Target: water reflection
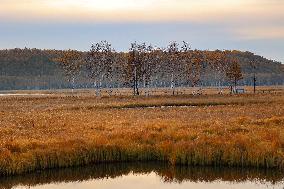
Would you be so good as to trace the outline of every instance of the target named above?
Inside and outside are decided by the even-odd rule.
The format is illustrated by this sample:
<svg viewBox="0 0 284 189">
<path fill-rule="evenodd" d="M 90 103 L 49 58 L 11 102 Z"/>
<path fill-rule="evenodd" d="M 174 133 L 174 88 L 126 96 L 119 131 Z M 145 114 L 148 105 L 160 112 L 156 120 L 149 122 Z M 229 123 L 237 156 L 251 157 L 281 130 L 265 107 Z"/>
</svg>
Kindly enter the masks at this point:
<svg viewBox="0 0 284 189">
<path fill-rule="evenodd" d="M 152 182 L 151 179 L 159 178 L 159 182 L 164 185 L 168 184 L 172 185 L 181 186 L 185 183 L 202 183 L 208 185 L 213 185 L 217 183 L 238 184 L 242 184 L 243 189 L 247 183 L 253 183 L 257 186 L 262 185 L 266 188 L 274 187 L 283 189 L 282 185 L 284 178 L 284 174 L 278 170 L 256 169 L 230 168 L 194 167 L 188 167 L 184 166 L 176 167 L 175 168 L 166 164 L 152 163 L 130 163 L 124 164 L 118 163 L 120 164 L 106 164 L 94 165 L 86 167 L 70 168 L 66 169 L 41 171 L 21 176 L 16 176 L 4 178 L 0 178 L 0 189 L 7 189 L 16 188 L 20 186 L 29 187 L 37 186 L 37 188 L 44 188 L 43 185 L 52 185 L 46 188 L 54 188 L 54 186 L 65 186 L 63 188 L 75 188 L 94 183 L 98 185 L 102 182 L 112 182 L 110 181 L 122 182 L 126 185 L 130 185 L 129 180 L 137 179 L 141 181 Z"/>
</svg>

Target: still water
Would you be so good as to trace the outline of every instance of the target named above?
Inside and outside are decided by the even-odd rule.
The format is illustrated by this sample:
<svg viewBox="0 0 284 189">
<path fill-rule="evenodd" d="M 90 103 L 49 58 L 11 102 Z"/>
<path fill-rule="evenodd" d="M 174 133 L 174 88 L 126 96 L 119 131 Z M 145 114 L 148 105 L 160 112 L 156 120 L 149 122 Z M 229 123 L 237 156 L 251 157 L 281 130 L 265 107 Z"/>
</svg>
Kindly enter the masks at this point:
<svg viewBox="0 0 284 189">
<path fill-rule="evenodd" d="M 164 164 L 150 163 L 136 164 L 131 163 L 127 164 L 111 164 L 95 165 L 86 167 L 55 170 L 51 170 L 33 173 L 22 176 L 17 176 L 5 178 L 0 178 L 0 189 L 24 189 L 28 188 L 35 189 L 96 189 L 153 189 L 220 189 L 263 189 L 267 188 L 284 189 L 284 173 L 276 170 L 251 169 L 229 168 L 189 167 L 172 167 Z"/>
</svg>

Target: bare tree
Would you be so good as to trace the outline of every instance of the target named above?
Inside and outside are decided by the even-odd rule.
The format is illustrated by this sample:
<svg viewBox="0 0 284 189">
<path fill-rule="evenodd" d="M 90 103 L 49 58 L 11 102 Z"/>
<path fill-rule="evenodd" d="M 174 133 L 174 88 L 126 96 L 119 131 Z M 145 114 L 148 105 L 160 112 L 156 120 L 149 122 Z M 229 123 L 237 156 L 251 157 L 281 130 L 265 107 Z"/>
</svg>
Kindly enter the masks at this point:
<svg viewBox="0 0 284 189">
<path fill-rule="evenodd" d="M 132 85 L 133 89 L 133 93 L 134 95 L 138 95 L 140 94 L 139 89 L 140 85 L 142 84 L 145 89 L 149 84 L 151 76 L 151 75 L 154 69 L 153 68 L 154 64 L 153 63 L 154 59 L 153 58 L 153 52 L 154 48 L 150 45 L 148 46 L 144 43 L 138 44 L 137 42 L 133 42 L 135 43 L 132 43 L 128 53 L 126 65 L 124 67 L 124 76 L 127 83 Z"/>
<path fill-rule="evenodd" d="M 168 74 L 170 74 L 171 81 L 170 82 L 170 86 L 172 90 L 172 94 L 175 95 L 175 90 L 177 79 L 178 81 L 180 67 L 179 63 L 181 62 L 180 58 L 180 54 L 179 45 L 177 42 L 174 41 L 169 44 L 165 51 L 165 60 L 167 68 Z"/>
<path fill-rule="evenodd" d="M 81 52 L 73 50 L 66 50 L 68 51 L 63 51 L 63 53 L 61 57 L 55 59 L 55 61 L 59 63 L 59 64 L 63 69 L 68 79 L 72 84 L 72 92 L 74 91 L 75 85 L 75 77 L 80 73 L 83 63 L 83 56 Z"/>
<path fill-rule="evenodd" d="M 94 82 L 94 86 L 96 89 L 96 96 L 100 96 L 101 92 L 102 84 L 102 82 L 106 79 L 110 80 L 109 83 L 112 83 L 113 74 L 114 68 L 113 64 L 114 65 L 116 57 L 116 54 L 114 49 L 112 49 L 111 44 L 106 41 L 102 41 L 93 45 L 92 46 L 90 50 L 87 54 L 85 61 L 86 61 L 86 69 L 90 78 L 95 81 Z"/>
<path fill-rule="evenodd" d="M 163 49 L 159 48 L 155 48 L 151 53 L 151 66 L 150 77 L 149 81 L 152 83 L 152 87 L 157 88 L 159 84 L 159 82 L 163 82 L 161 81 L 164 74 L 163 71 L 163 61 L 165 60 L 164 56 L 164 52 Z"/>
<path fill-rule="evenodd" d="M 256 93 L 256 80 L 257 82 L 256 75 L 257 61 L 253 53 L 250 53 L 253 55 L 250 57 L 254 57 L 249 61 L 249 64 L 253 71 L 253 85 L 254 93 Z"/>
</svg>

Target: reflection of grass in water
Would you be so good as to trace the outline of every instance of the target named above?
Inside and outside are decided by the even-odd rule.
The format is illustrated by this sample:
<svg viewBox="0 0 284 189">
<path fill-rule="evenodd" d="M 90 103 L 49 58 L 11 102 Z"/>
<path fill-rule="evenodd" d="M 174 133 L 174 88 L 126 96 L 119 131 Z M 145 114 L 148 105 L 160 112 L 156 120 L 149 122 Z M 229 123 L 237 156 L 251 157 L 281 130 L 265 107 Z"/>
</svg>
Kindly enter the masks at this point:
<svg viewBox="0 0 284 189">
<path fill-rule="evenodd" d="M 248 166 L 272 168 L 271 167 L 283 168 L 284 162 L 283 148 L 284 144 L 284 112 L 283 108 L 284 102 L 283 94 L 272 95 L 208 96 L 193 97 L 189 96 L 136 98 L 132 97 L 118 98 L 105 98 L 99 99 L 92 97 L 82 97 L 6 98 L 0 101 L 0 129 L 0 174 L 14 174 L 34 171 L 34 170 L 83 165 L 102 162 L 156 161 L 162 161 L 174 165 L 178 164 L 191 165 L 236 166 L 244 167 Z M 195 108 L 160 108 L 146 109 L 134 107 L 187 105 L 197 105 Z M 217 106 L 204 107 L 211 104 Z"/>
<path fill-rule="evenodd" d="M 125 164 L 119 163 L 94 165 L 86 167 L 71 168 L 40 171 L 26 175 L 2 178 L 0 180 L 0 189 L 8 189 L 18 185 L 31 186 L 53 183 L 64 182 L 69 182 L 84 181 L 92 179 L 97 179 L 114 178 L 132 173 L 137 174 L 145 174 L 154 172 L 161 177 L 164 182 L 178 182 L 189 181 L 194 182 L 203 181 L 210 182 L 218 180 L 234 182 L 253 181 L 257 180 L 269 182 L 273 184 L 283 181 L 284 175 L 279 170 L 255 169 L 238 168 L 208 167 L 196 167 L 178 166 L 174 167 L 167 164 L 149 162 L 147 163 L 129 163 Z"/>
</svg>

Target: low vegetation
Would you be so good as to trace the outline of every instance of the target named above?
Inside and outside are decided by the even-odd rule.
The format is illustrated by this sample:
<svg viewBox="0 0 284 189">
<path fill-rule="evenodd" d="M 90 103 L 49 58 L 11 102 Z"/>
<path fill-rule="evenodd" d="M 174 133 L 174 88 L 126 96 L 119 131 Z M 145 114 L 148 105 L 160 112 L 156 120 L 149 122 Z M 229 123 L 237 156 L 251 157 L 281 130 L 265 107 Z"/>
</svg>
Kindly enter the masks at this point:
<svg viewBox="0 0 284 189">
<path fill-rule="evenodd" d="M 58 93 L 53 96 L 33 97 L 0 97 L 0 174 L 5 175 L 19 174 L 36 170 L 77 166 L 107 162 L 159 161 L 175 165 L 179 164 L 188 165 L 235 166 L 244 167 L 258 167 L 283 169 L 284 163 L 284 93 L 233 95 L 203 95 L 199 96 L 185 95 L 178 96 L 120 97 L 107 97 L 97 98 L 92 94 L 70 96 Z"/>
</svg>

